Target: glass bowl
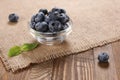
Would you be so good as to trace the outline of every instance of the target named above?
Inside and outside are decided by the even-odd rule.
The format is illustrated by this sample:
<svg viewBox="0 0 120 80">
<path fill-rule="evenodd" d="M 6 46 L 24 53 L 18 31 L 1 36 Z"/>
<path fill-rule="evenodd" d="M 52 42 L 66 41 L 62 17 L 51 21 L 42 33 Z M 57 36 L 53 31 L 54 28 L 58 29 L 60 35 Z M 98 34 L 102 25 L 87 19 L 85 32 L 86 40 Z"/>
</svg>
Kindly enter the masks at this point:
<svg viewBox="0 0 120 80">
<path fill-rule="evenodd" d="M 53 32 L 55 33 L 49 32 L 39 32 L 31 28 L 29 24 L 30 33 L 36 40 L 42 44 L 49 45 L 59 44 L 63 42 L 66 38 L 72 31 L 72 27 L 71 29 L 72 25 L 72 22 L 70 21 L 65 25 L 68 26 L 66 29 L 59 32 Z"/>
</svg>

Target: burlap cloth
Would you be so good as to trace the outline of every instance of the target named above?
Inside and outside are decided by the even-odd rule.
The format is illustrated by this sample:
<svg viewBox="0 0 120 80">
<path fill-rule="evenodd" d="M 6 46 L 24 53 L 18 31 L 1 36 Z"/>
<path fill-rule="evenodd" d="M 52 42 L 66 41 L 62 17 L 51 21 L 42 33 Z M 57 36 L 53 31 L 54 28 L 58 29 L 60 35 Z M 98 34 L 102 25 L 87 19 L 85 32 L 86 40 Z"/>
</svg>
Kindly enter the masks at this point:
<svg viewBox="0 0 120 80">
<path fill-rule="evenodd" d="M 120 39 L 120 5 L 119 0 L 1 0 L 0 3 L 0 56 L 7 70 L 12 70 L 13 72 L 19 69 L 20 69 L 24 68 L 28 66 L 32 63 L 39 63 L 50 59 L 55 58 L 66 55 L 73 54 L 90 49 L 91 48 L 103 45 Z M 37 11 L 41 8 L 46 8 L 50 10 L 50 9 L 54 7 L 58 7 L 63 8 L 67 10 L 67 12 L 73 21 L 73 31 L 63 44 L 54 46 L 49 46 L 41 45 L 37 48 L 32 51 L 20 54 L 20 55 L 10 58 L 7 55 L 8 51 L 12 46 L 17 45 L 21 45 L 24 43 L 28 43 L 34 41 L 34 40 L 30 34 L 28 28 L 28 22 L 33 14 L 39 12 Z M 15 24 L 8 23 L 8 15 L 13 12 L 14 12 L 20 16 L 19 23 Z"/>
</svg>

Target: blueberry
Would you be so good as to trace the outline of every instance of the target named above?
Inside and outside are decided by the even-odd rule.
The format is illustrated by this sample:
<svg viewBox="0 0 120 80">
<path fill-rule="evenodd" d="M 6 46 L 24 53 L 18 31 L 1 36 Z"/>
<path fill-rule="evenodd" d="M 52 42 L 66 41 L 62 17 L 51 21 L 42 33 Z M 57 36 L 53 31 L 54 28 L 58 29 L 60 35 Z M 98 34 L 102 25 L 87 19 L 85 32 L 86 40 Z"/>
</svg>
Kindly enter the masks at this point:
<svg viewBox="0 0 120 80">
<path fill-rule="evenodd" d="M 40 14 L 39 12 L 35 18 L 35 22 L 38 23 L 36 22 L 40 22 L 44 21 L 45 17 L 45 16 L 41 11 Z"/>
<path fill-rule="evenodd" d="M 50 18 L 49 16 L 45 16 L 45 22 L 49 23 L 51 19 Z"/>
<path fill-rule="evenodd" d="M 36 29 L 35 28 L 36 23 L 35 22 L 31 22 L 30 26 L 32 29 Z"/>
<path fill-rule="evenodd" d="M 52 12 L 58 11 L 57 12 L 61 13 L 65 13 L 67 12 L 63 9 L 58 8 L 54 8 L 53 7 Z"/>
<path fill-rule="evenodd" d="M 46 9 L 40 9 L 39 12 L 43 12 L 45 15 L 48 14 L 48 10 Z"/>
<path fill-rule="evenodd" d="M 63 9 L 59 9 L 60 13 L 65 13 L 67 12 Z"/>
<path fill-rule="evenodd" d="M 49 24 L 49 30 L 52 32 L 57 32 L 62 30 L 62 26 L 60 22 L 58 21 L 50 21 Z"/>
<path fill-rule="evenodd" d="M 59 14 L 59 12 L 56 11 L 52 13 L 55 15 L 56 16 L 60 15 Z"/>
<path fill-rule="evenodd" d="M 98 58 L 99 62 L 108 62 L 109 56 L 107 53 L 102 53 L 98 55 Z"/>
<path fill-rule="evenodd" d="M 35 29 L 38 31 L 43 32 L 47 32 L 48 30 L 48 24 L 45 22 L 39 22 L 35 25 Z"/>
<path fill-rule="evenodd" d="M 68 24 L 66 24 L 62 26 L 62 30 L 64 30 L 68 28 L 69 27 Z"/>
<path fill-rule="evenodd" d="M 53 18 L 54 18 L 53 12 L 49 12 L 48 15 L 48 17 L 52 19 Z"/>
<path fill-rule="evenodd" d="M 55 8 L 57 7 L 53 8 L 52 7 L 52 12 L 58 11 L 59 13 L 59 8 Z"/>
<path fill-rule="evenodd" d="M 51 20 L 58 20 L 59 18 L 59 14 L 56 10 L 55 12 L 49 13 L 49 15 L 47 16 L 49 16 Z"/>
<path fill-rule="evenodd" d="M 19 18 L 19 16 L 14 13 L 13 13 L 8 16 L 10 17 L 8 17 L 10 22 L 17 22 Z"/>
<path fill-rule="evenodd" d="M 40 17 L 40 16 L 44 16 L 46 15 L 42 12 L 40 12 L 36 15 Z"/>
<path fill-rule="evenodd" d="M 62 13 L 59 15 L 59 20 L 62 24 L 66 24 L 69 20 L 69 18 L 66 14 Z"/>
<path fill-rule="evenodd" d="M 33 15 L 31 18 L 31 22 L 34 22 L 36 17 L 36 15 Z"/>
</svg>

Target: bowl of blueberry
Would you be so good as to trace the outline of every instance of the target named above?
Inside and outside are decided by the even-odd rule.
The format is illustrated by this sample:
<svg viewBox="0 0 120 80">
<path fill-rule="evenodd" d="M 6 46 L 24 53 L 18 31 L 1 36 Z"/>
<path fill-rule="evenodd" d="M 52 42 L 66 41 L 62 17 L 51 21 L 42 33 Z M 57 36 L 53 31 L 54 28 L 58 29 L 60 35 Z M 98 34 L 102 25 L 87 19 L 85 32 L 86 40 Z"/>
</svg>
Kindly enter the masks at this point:
<svg viewBox="0 0 120 80">
<path fill-rule="evenodd" d="M 31 17 L 31 21 L 29 23 L 29 27 L 31 35 L 39 42 L 43 44 L 50 45 L 59 44 L 63 42 L 66 38 L 72 31 L 71 25 L 72 27 L 72 22 L 68 15 L 67 15 L 65 10 L 60 8 L 53 8 L 49 11 L 46 9 L 40 9 L 39 12 Z"/>
</svg>

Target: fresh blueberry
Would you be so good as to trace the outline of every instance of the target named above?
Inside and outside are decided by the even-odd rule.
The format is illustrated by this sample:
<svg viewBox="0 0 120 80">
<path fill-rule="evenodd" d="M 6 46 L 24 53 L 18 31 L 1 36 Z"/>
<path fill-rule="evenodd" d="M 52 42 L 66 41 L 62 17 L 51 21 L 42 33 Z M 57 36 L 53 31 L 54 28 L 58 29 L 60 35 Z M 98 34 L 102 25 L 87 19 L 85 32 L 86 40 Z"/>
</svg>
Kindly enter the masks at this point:
<svg viewBox="0 0 120 80">
<path fill-rule="evenodd" d="M 33 15 L 31 18 L 31 22 L 34 22 L 36 17 L 36 15 Z"/>
<path fill-rule="evenodd" d="M 59 13 L 56 11 L 51 13 L 47 16 L 49 16 L 51 20 L 58 20 L 59 18 Z"/>
<path fill-rule="evenodd" d="M 58 8 L 54 8 L 53 7 L 52 12 L 58 11 L 57 12 L 61 13 L 65 13 L 67 12 L 63 9 Z"/>
<path fill-rule="evenodd" d="M 102 53 L 98 55 L 98 58 L 99 62 L 108 62 L 109 56 L 107 53 Z"/>
<path fill-rule="evenodd" d="M 48 14 L 48 10 L 46 9 L 40 9 L 39 12 L 43 12 L 45 15 Z"/>
<path fill-rule="evenodd" d="M 40 22 L 44 21 L 45 17 L 45 16 L 41 11 L 40 14 L 39 12 L 35 18 L 35 22 L 38 23 L 36 22 Z"/>
<path fill-rule="evenodd" d="M 58 13 L 60 9 L 55 7 L 56 8 L 52 8 L 52 12 L 58 11 Z"/>
<path fill-rule="evenodd" d="M 9 21 L 12 22 L 17 22 L 19 18 L 19 16 L 14 13 L 13 13 L 9 15 Z"/>
<path fill-rule="evenodd" d="M 38 31 L 43 32 L 47 32 L 48 30 L 48 24 L 45 22 L 39 22 L 35 25 L 35 29 Z"/>
<path fill-rule="evenodd" d="M 45 22 L 49 23 L 51 19 L 50 18 L 49 16 L 45 16 Z"/>
<path fill-rule="evenodd" d="M 65 13 L 67 12 L 63 9 L 59 9 L 60 13 Z"/>
<path fill-rule="evenodd" d="M 62 30 L 62 26 L 60 22 L 58 21 L 50 21 L 49 24 L 49 30 L 52 32 L 57 32 Z"/>
<path fill-rule="evenodd" d="M 48 16 L 50 19 L 54 19 L 54 17 L 53 12 L 49 12 L 48 15 Z"/>
<path fill-rule="evenodd" d="M 56 16 L 60 15 L 59 14 L 59 12 L 56 11 L 52 13 L 55 15 Z"/>
<path fill-rule="evenodd" d="M 66 24 L 62 26 L 62 30 L 64 30 L 68 28 L 69 27 L 68 24 Z"/>
<path fill-rule="evenodd" d="M 42 12 L 39 12 L 36 16 L 39 17 L 44 16 L 46 15 Z"/>
<path fill-rule="evenodd" d="M 36 29 L 35 28 L 36 23 L 35 22 L 31 22 L 30 26 L 32 29 Z"/>
<path fill-rule="evenodd" d="M 66 24 L 69 20 L 69 18 L 66 14 L 62 13 L 59 15 L 59 20 L 62 24 Z"/>
</svg>

